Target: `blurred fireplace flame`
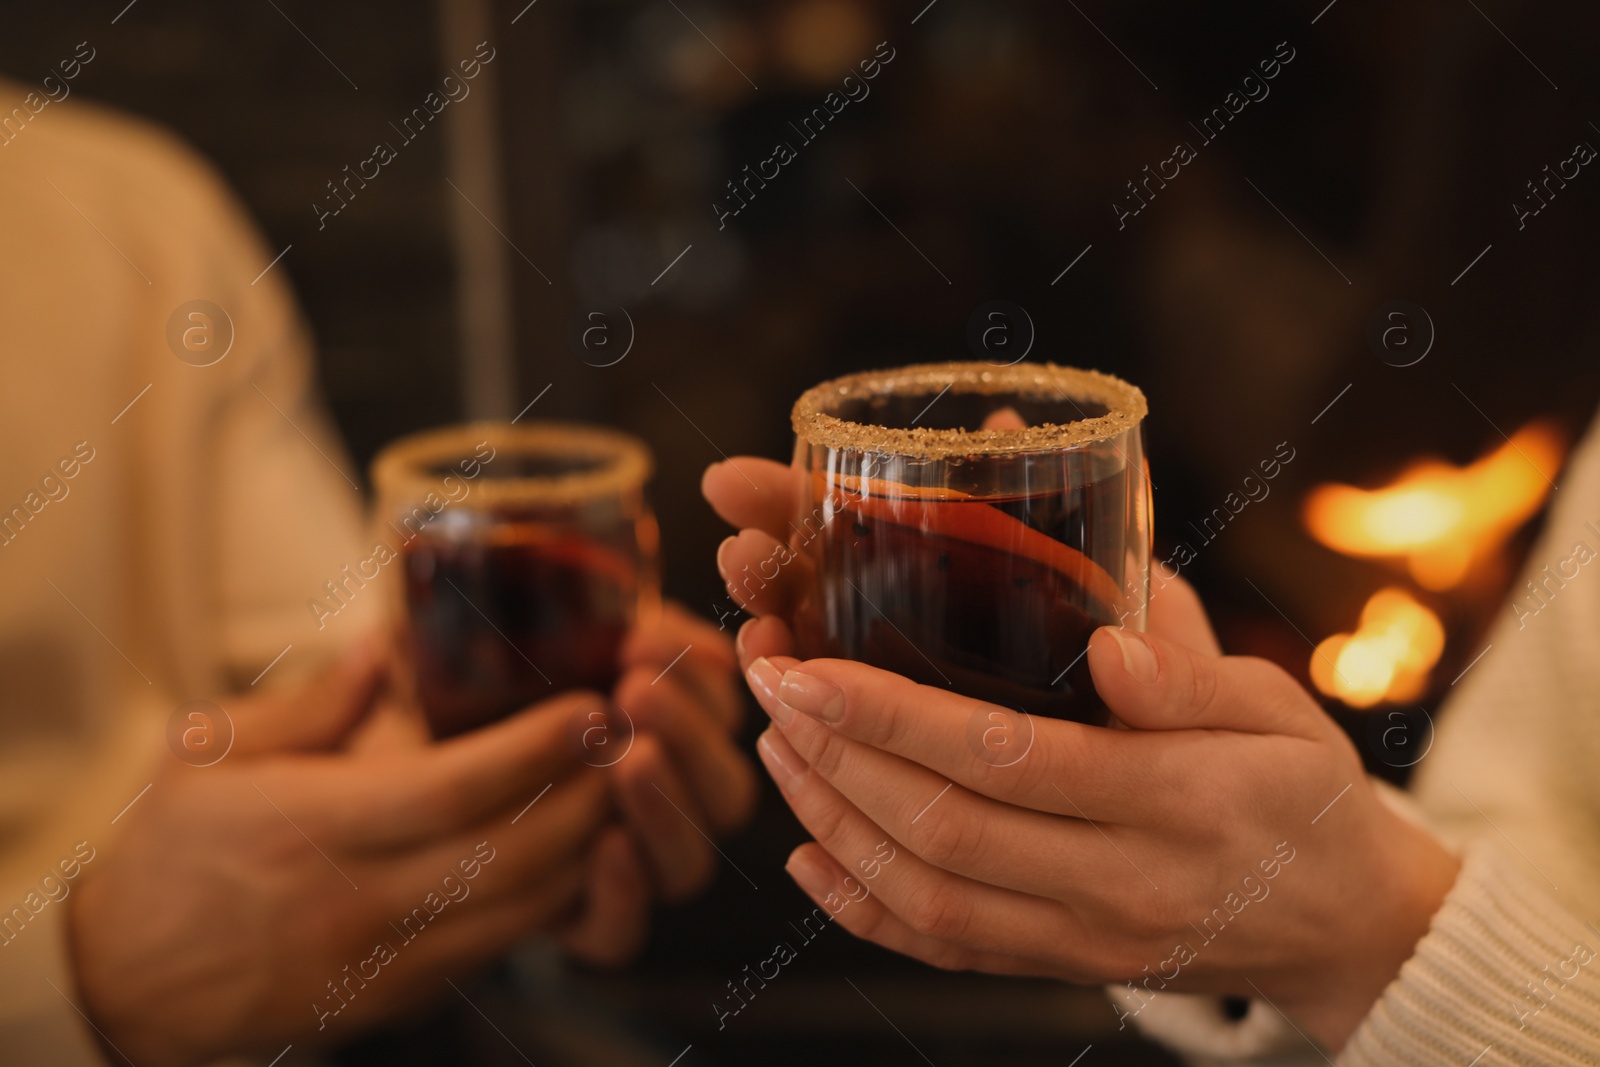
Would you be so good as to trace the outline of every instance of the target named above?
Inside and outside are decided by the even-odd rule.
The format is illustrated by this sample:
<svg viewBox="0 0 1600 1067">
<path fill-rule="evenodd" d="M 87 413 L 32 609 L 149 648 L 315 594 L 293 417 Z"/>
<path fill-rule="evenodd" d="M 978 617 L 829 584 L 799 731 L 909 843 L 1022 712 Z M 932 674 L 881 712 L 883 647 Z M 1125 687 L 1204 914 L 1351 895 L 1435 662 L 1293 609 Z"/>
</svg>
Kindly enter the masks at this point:
<svg viewBox="0 0 1600 1067">
<path fill-rule="evenodd" d="M 1319 691 L 1336 697 L 1352 707 L 1365 708 L 1387 701 L 1396 702 L 1417 699 L 1425 691 L 1428 675 L 1444 649 L 1444 630 L 1438 616 L 1399 587 L 1389 587 L 1376 592 L 1364 606 L 1355 634 L 1336 634 L 1321 641 L 1311 659 L 1311 678 Z"/>
<path fill-rule="evenodd" d="M 1494 553 L 1515 529 L 1540 510 L 1563 454 L 1562 440 L 1551 426 L 1535 422 L 1518 431 L 1507 442 L 1462 468 L 1435 460 L 1420 460 L 1407 467 L 1390 485 L 1371 490 L 1333 483 L 1314 488 L 1306 499 L 1303 519 L 1316 540 L 1342 554 L 1357 557 L 1397 557 L 1405 560 L 1412 578 L 1424 589 L 1443 592 L 1463 583 L 1474 563 Z"/>
<path fill-rule="evenodd" d="M 1510 535 L 1541 508 L 1563 456 L 1563 441 L 1551 425 L 1534 421 L 1472 463 L 1460 467 L 1428 458 L 1411 463 L 1389 485 L 1369 490 L 1342 484 L 1319 485 L 1308 494 L 1302 516 L 1313 538 L 1343 555 L 1401 561 L 1420 588 L 1437 593 L 1458 589 L 1474 571 L 1475 565 L 1499 552 Z M 1445 633 L 1439 616 L 1400 587 L 1390 586 L 1375 593 L 1364 606 L 1355 632 L 1336 634 L 1320 642 L 1311 659 L 1311 678 L 1318 690 L 1358 709 L 1417 699 L 1426 692 L 1429 674 L 1444 651 Z"/>
</svg>

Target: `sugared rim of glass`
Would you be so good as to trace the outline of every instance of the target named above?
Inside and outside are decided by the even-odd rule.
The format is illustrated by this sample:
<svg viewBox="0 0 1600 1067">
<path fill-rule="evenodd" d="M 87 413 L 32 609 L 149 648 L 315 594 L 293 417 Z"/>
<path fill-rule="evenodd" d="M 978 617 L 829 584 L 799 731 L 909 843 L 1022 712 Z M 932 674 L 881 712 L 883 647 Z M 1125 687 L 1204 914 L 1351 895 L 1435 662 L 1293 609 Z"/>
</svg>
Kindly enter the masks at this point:
<svg viewBox="0 0 1600 1067">
<path fill-rule="evenodd" d="M 386 446 L 372 463 L 372 481 L 382 494 L 420 501 L 429 491 L 455 501 L 461 490 L 445 483 L 449 479 L 469 485 L 473 507 L 567 505 L 639 490 L 652 472 L 651 454 L 643 441 L 625 433 L 590 424 L 550 421 L 521 424 L 485 421 L 455 425 L 409 435 Z M 515 456 L 575 465 L 575 470 L 548 474 L 500 474 L 494 464 Z"/>
<path fill-rule="evenodd" d="M 795 434 L 808 443 L 837 450 L 871 452 L 926 458 L 1042 452 L 1078 447 L 1114 437 L 1138 425 L 1147 413 L 1146 397 L 1136 386 L 1102 372 L 1043 363 L 999 367 L 983 362 L 950 362 L 859 373 L 827 381 L 805 392 L 794 405 L 791 417 Z M 896 428 L 844 420 L 831 413 L 841 401 L 887 394 L 934 397 L 946 389 L 959 394 L 1003 394 L 1050 401 L 1087 401 L 1107 409 L 1105 414 L 1062 423 L 1044 423 L 1017 429 L 939 429 L 924 427 Z"/>
</svg>

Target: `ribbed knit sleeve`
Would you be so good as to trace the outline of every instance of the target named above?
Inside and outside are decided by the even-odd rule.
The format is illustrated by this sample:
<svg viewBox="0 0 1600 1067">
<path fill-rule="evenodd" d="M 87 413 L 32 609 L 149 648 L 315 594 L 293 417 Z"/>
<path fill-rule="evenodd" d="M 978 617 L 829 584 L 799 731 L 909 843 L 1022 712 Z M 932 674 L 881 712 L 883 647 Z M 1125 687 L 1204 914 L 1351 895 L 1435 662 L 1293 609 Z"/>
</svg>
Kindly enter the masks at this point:
<svg viewBox="0 0 1600 1067">
<path fill-rule="evenodd" d="M 1526 1067 L 1571 1067 L 1600 1064 L 1600 931 L 1564 906 L 1528 862 L 1486 838 L 1467 848 L 1459 877 L 1417 948 L 1336 1058 L 1337 1067 L 1490 1067 L 1514 1063 Z M 1242 1019 L 1228 1018 L 1218 997 L 1160 993 L 1142 1005 L 1118 986 L 1107 990 L 1131 1012 L 1142 1007 L 1136 1021 L 1142 1031 L 1177 1050 L 1189 1064 L 1324 1065 L 1328 1055 L 1267 1004 L 1253 999 Z"/>
<path fill-rule="evenodd" d="M 1600 936 L 1588 922 L 1565 908 L 1526 861 L 1486 842 L 1469 849 L 1457 882 L 1413 955 L 1361 1025 L 1338 1059 L 1340 1067 L 1440 1064 L 1523 1064 L 1532 1067 L 1563 1067 L 1600 1062 Z"/>
</svg>

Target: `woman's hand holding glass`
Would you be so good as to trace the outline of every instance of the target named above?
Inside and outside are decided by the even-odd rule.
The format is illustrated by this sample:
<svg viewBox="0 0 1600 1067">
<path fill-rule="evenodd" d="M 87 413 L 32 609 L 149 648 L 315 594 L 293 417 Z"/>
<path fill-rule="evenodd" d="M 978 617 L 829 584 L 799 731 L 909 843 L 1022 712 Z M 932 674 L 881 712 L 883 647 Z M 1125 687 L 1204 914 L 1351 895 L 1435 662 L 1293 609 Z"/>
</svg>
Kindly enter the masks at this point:
<svg viewBox="0 0 1600 1067">
<path fill-rule="evenodd" d="M 750 687 L 774 723 L 759 740 L 759 754 L 814 841 L 794 850 L 787 869 L 804 890 L 860 937 L 944 968 L 1134 984 L 1137 989 L 1266 996 L 1324 1044 L 1339 1048 L 1407 958 L 1454 880 L 1458 864 L 1439 844 L 1382 803 L 1349 740 L 1289 675 L 1262 659 L 1222 656 L 1197 598 L 1181 579 L 1160 583 L 1149 604 L 1149 637 L 1107 626 L 1094 635 L 1087 655 L 1097 690 L 1126 731 L 1023 715 L 843 659 L 796 661 L 787 616 L 809 584 L 804 556 L 783 549 L 793 535 L 798 472 L 770 461 L 741 457 L 708 469 L 702 488 L 718 514 L 741 530 L 719 550 L 718 565 L 733 597 L 757 616 L 740 631 L 737 650 Z M 909 853 L 871 882 L 864 901 L 856 865 L 887 837 Z"/>
</svg>

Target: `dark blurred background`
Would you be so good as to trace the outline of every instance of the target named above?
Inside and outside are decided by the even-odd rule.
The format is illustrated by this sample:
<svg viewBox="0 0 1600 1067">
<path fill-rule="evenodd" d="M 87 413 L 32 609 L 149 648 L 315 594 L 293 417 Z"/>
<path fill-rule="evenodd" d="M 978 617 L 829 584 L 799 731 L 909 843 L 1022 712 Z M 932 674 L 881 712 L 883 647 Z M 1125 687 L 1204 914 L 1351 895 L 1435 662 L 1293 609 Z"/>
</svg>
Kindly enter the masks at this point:
<svg viewBox="0 0 1600 1067">
<path fill-rule="evenodd" d="M 1009 353 L 1047 360 L 1100 368 L 1137 382 L 1149 396 L 1158 560 L 1186 542 L 1197 557 L 1182 569 L 1208 600 L 1229 650 L 1267 654 L 1306 679 L 1313 641 L 1353 629 L 1365 600 L 1385 584 L 1405 588 L 1444 622 L 1448 643 L 1419 693 L 1364 709 L 1327 697 L 1379 773 L 1403 780 L 1408 758 L 1373 740 L 1372 715 L 1425 724 L 1476 652 L 1536 524 L 1511 524 L 1456 583 L 1429 589 L 1401 567 L 1330 551 L 1307 533 L 1300 503 L 1316 483 L 1389 484 L 1420 456 L 1466 465 L 1540 417 L 1570 445 L 1600 396 L 1594 253 L 1600 174 L 1548 180 L 1581 143 L 1600 144 L 1593 44 L 1600 16 L 1590 5 L 1296 0 L 1292 3 L 802 0 L 462 0 L 340 4 L 114 1 L 8 10 L 0 36 L 0 72 L 33 82 L 84 39 L 97 50 L 74 92 L 170 126 L 215 161 L 265 229 L 315 328 L 326 395 L 359 462 L 399 434 L 470 417 L 565 417 L 617 423 L 656 449 L 667 592 L 710 614 L 725 602 L 712 559 L 724 531 L 696 491 L 702 468 L 726 454 L 789 455 L 791 400 L 817 380 L 864 367 L 973 357 L 969 327 L 981 307 L 1006 300 Z M 542 1062 L 730 1064 L 1065 1063 L 1092 1043 L 1086 1063 L 1170 1063 L 1122 1032 L 1098 991 L 930 972 L 829 930 L 722 1031 L 710 1005 L 810 907 L 780 869 L 801 832 L 771 795 L 755 828 L 725 846 L 730 863 L 709 899 L 664 917 L 649 956 L 635 972 L 550 979 L 548 961 L 526 960 L 478 983 L 485 1012 Z M 460 1006 L 342 1052 L 345 1062 L 520 1062 L 478 1015 Z M 333 217 L 329 190 L 485 40 L 494 51 L 480 77 Z M 1284 442 L 1295 452 L 1270 491 L 1209 537 L 1200 525 Z M 864 59 L 879 71 L 817 134 L 795 129 Z M 598 1050 L 561 1031 L 599 1003 L 616 1046 Z M 795 150 L 776 176 L 729 197 L 781 140 Z M 1411 302 L 1401 335 L 1383 335 L 1393 300 Z M 1194 158 L 1164 165 L 1182 142 Z"/>
</svg>

